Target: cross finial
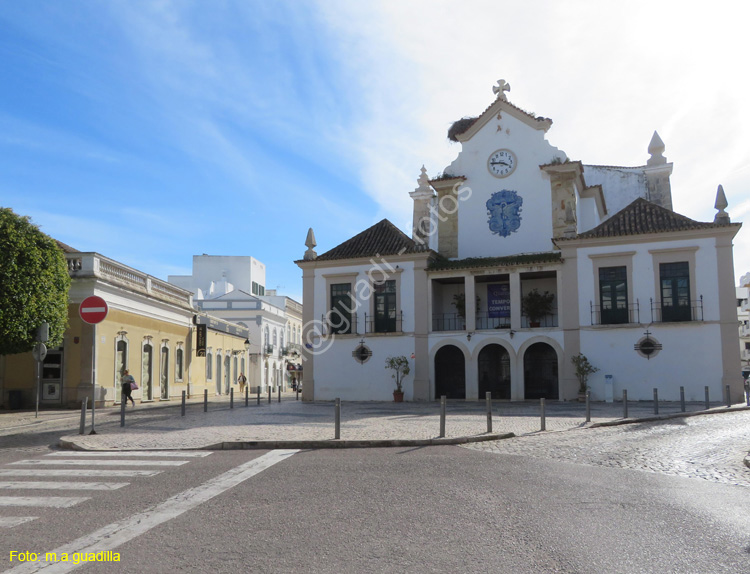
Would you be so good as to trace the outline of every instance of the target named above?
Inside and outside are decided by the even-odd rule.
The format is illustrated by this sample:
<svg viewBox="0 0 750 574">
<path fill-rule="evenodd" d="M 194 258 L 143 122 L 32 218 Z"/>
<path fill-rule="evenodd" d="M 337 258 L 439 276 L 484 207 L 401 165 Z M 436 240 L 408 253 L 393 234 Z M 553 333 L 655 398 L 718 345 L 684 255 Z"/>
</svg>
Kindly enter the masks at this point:
<svg viewBox="0 0 750 574">
<path fill-rule="evenodd" d="M 503 92 L 509 92 L 511 88 L 509 83 L 507 83 L 504 79 L 500 79 L 497 81 L 497 85 L 492 88 L 494 94 L 496 94 L 498 99 L 507 100 L 507 95 Z"/>
</svg>

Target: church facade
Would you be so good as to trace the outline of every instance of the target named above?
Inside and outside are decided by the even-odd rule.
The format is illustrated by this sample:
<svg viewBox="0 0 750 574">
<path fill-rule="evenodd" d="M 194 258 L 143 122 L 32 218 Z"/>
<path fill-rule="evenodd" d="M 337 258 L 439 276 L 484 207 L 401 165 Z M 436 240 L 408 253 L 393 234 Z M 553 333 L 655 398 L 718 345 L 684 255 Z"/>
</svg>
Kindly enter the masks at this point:
<svg viewBox="0 0 750 574">
<path fill-rule="evenodd" d="M 488 391 L 495 400 L 576 400 L 580 389 L 573 358 L 583 354 L 595 369 L 587 383 L 593 400 L 618 400 L 626 389 L 630 400 L 652 400 L 654 387 L 664 400 L 679 400 L 679 387 L 684 387 L 686 400 L 703 400 L 708 385 L 712 400 L 722 400 L 728 384 L 733 402 L 742 400 L 732 248 L 740 224 L 731 222 L 721 186 L 716 197 L 714 222 L 698 222 L 673 212 L 670 179 L 672 166 L 663 155 L 665 146 L 655 131 L 650 143 L 646 165 L 634 167 L 593 166 L 572 160 L 545 139 L 553 121 L 527 113 L 507 100 L 508 85 L 501 80 L 495 90 L 496 98 L 480 116 L 457 121 L 448 135 L 462 146 L 457 158 L 436 178 L 429 179 L 424 168 L 413 193 L 413 230 L 410 238 L 386 219 L 318 256 L 313 230 L 309 230 L 305 255 L 297 264 L 304 271 L 304 400 L 390 400 L 395 384 L 384 363 L 388 357 L 406 356 L 410 371 L 404 382 L 405 400 L 483 399 Z"/>
</svg>

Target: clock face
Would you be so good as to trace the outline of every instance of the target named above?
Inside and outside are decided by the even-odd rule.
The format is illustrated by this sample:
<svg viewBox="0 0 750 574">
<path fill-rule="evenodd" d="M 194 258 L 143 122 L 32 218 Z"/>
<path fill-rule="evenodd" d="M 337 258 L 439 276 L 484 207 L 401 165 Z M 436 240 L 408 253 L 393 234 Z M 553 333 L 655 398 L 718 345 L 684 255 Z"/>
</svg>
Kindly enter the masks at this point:
<svg viewBox="0 0 750 574">
<path fill-rule="evenodd" d="M 499 178 L 503 178 L 508 176 L 515 170 L 517 163 L 516 155 L 511 151 L 506 149 L 500 149 L 491 154 L 488 160 L 488 169 L 492 175 Z"/>
</svg>

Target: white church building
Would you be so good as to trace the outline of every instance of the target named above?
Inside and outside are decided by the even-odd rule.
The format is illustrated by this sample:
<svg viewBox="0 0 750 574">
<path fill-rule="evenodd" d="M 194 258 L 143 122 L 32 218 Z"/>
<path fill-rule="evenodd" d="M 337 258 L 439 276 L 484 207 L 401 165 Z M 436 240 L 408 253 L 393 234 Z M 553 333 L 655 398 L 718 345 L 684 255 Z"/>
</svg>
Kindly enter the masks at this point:
<svg viewBox="0 0 750 574">
<path fill-rule="evenodd" d="M 679 387 L 684 386 L 686 400 L 703 400 L 706 385 L 713 400 L 720 401 L 728 384 L 733 402 L 742 400 L 732 242 L 741 225 L 730 221 L 723 191 L 719 185 L 714 222 L 698 222 L 673 212 L 670 181 L 672 166 L 663 155 L 665 146 L 654 131 L 645 165 L 634 167 L 595 166 L 573 161 L 545 139 L 553 120 L 527 113 L 507 100 L 508 85 L 502 79 L 494 89 L 496 98 L 480 116 L 456 121 L 448 137 L 462 145 L 457 157 L 437 178 L 429 179 L 424 168 L 413 193 L 413 230 L 410 238 L 386 219 L 318 256 L 313 230 L 309 230 L 304 258 L 296 262 L 303 272 L 305 400 L 390 400 L 395 384 L 384 364 L 388 357 L 406 356 L 411 370 L 404 383 L 405 400 L 428 401 L 441 397 L 475 400 L 490 392 L 494 399 L 576 400 L 580 388 L 571 358 L 582 352 L 597 370 L 587 381 L 593 400 L 619 400 L 624 389 L 632 400 L 652 400 L 654 387 L 664 400 L 679 400 Z M 707 189 L 706 202 L 715 198 Z"/>
</svg>

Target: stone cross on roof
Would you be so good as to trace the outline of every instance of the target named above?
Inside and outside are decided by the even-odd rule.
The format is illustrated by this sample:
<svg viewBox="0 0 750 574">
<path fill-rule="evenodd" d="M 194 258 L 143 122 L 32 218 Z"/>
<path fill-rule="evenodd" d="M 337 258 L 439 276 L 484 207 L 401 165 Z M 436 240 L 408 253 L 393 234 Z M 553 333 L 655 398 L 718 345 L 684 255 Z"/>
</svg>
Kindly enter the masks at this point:
<svg viewBox="0 0 750 574">
<path fill-rule="evenodd" d="M 504 79 L 500 79 L 497 81 L 497 85 L 492 88 L 494 94 L 496 94 L 498 98 L 503 100 L 507 100 L 507 95 L 503 92 L 509 92 L 511 88 L 509 83 L 507 83 Z"/>
</svg>

